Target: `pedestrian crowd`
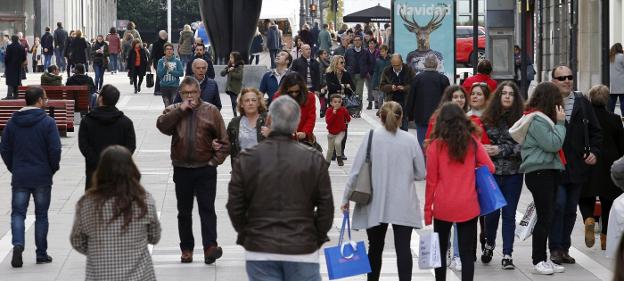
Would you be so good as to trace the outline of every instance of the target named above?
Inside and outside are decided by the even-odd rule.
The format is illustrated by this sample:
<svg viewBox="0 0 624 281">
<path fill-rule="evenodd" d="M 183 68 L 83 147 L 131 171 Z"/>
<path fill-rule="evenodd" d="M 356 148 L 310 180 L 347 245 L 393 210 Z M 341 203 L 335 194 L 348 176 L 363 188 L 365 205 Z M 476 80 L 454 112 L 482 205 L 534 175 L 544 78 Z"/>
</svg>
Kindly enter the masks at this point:
<svg viewBox="0 0 624 281">
<path fill-rule="evenodd" d="M 171 137 L 170 153 L 177 204 L 180 263 L 193 263 L 195 243 L 192 225 L 193 204 L 197 199 L 205 264 L 214 264 L 224 253 L 218 242 L 216 204 L 217 168 L 230 156 L 232 170 L 228 189 L 227 212 L 237 234 L 236 243 L 244 247 L 249 280 L 320 280 L 319 254 L 334 220 L 334 202 L 328 168 L 334 158 L 342 167 L 349 123 L 363 114 L 365 88 L 368 111 L 374 108 L 383 126 L 368 131 L 356 152 L 339 209 L 353 217 L 353 229 L 366 230 L 370 268 L 367 280 L 379 280 L 386 232 L 391 223 L 394 236 L 399 280 L 412 280 L 411 232 L 430 225 L 440 238 L 441 266 L 435 269 L 435 280 L 446 280 L 447 250 L 451 269 L 461 272 L 462 280 L 473 280 L 478 251 L 483 264 L 492 262 L 499 223 L 502 231 L 502 269 L 512 270 L 517 207 L 524 183 L 532 194 L 537 223 L 532 231 L 532 262 L 534 273 L 548 275 L 565 272 L 565 265 L 577 262 L 570 252 L 578 205 L 583 219 L 584 241 L 588 248 L 595 245 L 594 225 L 600 221 L 600 248 L 620 261 L 624 260 L 621 239 L 624 228 L 624 130 L 621 117 L 612 112 L 616 99 L 624 96 L 617 87 L 593 86 L 587 94 L 573 89 L 575 75 L 566 64 L 553 67 L 549 82 L 539 83 L 526 103 L 514 80 L 499 83 L 491 78 L 492 64 L 486 59 L 479 61 L 476 74 L 457 86 L 438 70 L 439 59 L 433 54 L 424 58 L 424 70 L 418 74 L 396 53 L 370 30 L 345 29 L 336 36 L 329 25 L 301 28 L 292 51 L 285 50 L 278 25 L 267 21 L 267 44 L 272 66 L 255 87 L 243 87 L 244 64 L 256 58 L 260 48 L 252 49 L 248 58 L 233 50 L 220 75 L 227 78 L 225 92 L 230 98 L 234 117 L 226 126 L 211 58 L 202 42 L 194 40 L 190 25 L 181 32 L 177 58 L 164 30 L 148 52 L 132 23 L 121 39 L 114 29 L 106 37 L 98 35 L 92 45 L 76 29 L 69 37 L 60 24 L 52 37 L 36 41 L 31 49 L 43 48 L 46 85 L 59 84 L 58 73 L 71 68 L 75 70 L 66 85 L 89 85 L 93 93 L 93 108 L 85 117 L 79 129 L 79 148 L 85 158 L 86 192 L 78 202 L 70 240 L 75 250 L 87 256 L 87 279 L 156 280 L 147 244 L 157 244 L 162 233 L 153 197 L 141 186 L 141 175 L 131 157 L 137 145 L 133 121 L 116 108 L 121 93 L 113 85 L 103 85 L 103 73 L 108 63 L 125 59 L 135 94 L 140 92 L 144 74 L 155 68 L 157 93 L 161 95 L 165 108 L 155 124 L 160 133 Z M 30 195 L 35 199 L 37 264 L 53 262 L 47 251 L 48 213 L 53 175 L 59 168 L 62 147 L 54 120 L 43 111 L 48 99 L 43 88 L 31 87 L 25 92 L 26 107 L 14 114 L 1 135 L 0 154 L 12 176 L 12 267 L 21 267 L 24 248 L 24 223 Z M 482 216 L 476 187 L 475 169 L 483 167 L 492 174 L 507 204 L 500 209 Z M 26 50 L 15 35 L 5 54 L 10 76 L 9 97 L 16 97 Z M 616 83 L 624 70 L 623 46 L 617 44 L 611 50 L 612 78 Z M 317 114 L 326 121 L 328 145 L 325 156 L 314 134 Z M 363 177 L 368 177 L 374 191 L 366 204 L 352 199 Z M 85 75 L 90 48 L 96 79 Z M 425 199 L 418 198 L 415 182 L 425 180 Z M 51 65 L 50 48 L 68 58 Z M 597 197 L 603 210 L 599 218 L 594 211 Z M 417 135 L 408 132 L 409 122 L 414 121 Z"/>
</svg>

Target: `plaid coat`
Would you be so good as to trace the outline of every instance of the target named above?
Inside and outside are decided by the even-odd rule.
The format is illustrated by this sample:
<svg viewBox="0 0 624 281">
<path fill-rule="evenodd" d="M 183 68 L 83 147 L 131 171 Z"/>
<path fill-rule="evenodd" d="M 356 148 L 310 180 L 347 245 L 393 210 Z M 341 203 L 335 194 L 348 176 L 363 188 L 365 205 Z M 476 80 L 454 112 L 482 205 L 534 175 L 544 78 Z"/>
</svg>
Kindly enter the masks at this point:
<svg viewBox="0 0 624 281">
<path fill-rule="evenodd" d="M 80 199 L 77 204 L 75 219 L 70 238 L 71 244 L 75 250 L 87 256 L 86 276 L 85 280 L 114 280 L 133 281 L 156 280 L 150 253 L 147 248 L 148 244 L 155 244 L 160 240 L 161 230 L 153 197 L 148 193 L 146 197 L 148 212 L 143 218 L 137 219 L 141 210 L 137 207 L 133 207 L 133 219 L 126 231 L 122 233 L 123 220 L 122 216 L 111 223 L 107 224 L 112 216 L 112 201 L 110 200 L 103 205 L 101 220 L 96 210 L 96 205 L 93 199 L 85 196 Z"/>
</svg>

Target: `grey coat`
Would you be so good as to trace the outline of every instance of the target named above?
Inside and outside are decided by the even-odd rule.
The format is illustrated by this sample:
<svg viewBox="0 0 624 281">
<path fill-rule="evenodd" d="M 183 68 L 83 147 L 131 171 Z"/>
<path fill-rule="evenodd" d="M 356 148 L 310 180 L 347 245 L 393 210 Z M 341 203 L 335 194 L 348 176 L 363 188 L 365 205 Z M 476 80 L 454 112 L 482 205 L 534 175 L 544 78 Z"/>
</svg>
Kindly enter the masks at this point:
<svg viewBox="0 0 624 281">
<path fill-rule="evenodd" d="M 624 54 L 618 53 L 620 54 L 616 54 L 614 62 L 610 62 L 610 90 L 611 94 L 624 94 Z"/>
<path fill-rule="evenodd" d="M 425 179 L 425 164 L 423 155 L 416 136 L 398 129 L 395 135 L 382 127 L 374 130 L 372 141 L 371 153 L 372 199 L 365 207 L 357 204 L 353 212 L 352 225 L 354 229 L 367 229 L 383 223 L 395 224 L 417 228 L 421 228 L 423 217 L 417 194 L 415 181 Z M 360 169 L 365 162 L 369 131 L 365 137 L 357 152 L 345 190 L 342 204 L 348 203 L 349 194 L 353 189 Z"/>
</svg>

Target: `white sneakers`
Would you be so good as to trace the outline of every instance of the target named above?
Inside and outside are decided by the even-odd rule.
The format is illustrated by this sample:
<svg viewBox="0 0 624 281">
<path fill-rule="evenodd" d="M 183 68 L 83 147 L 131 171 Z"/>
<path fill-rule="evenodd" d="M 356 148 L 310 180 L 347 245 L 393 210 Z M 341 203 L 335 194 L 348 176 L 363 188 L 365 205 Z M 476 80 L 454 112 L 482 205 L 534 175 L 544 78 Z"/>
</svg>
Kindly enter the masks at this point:
<svg viewBox="0 0 624 281">
<path fill-rule="evenodd" d="M 534 266 L 534 273 L 544 275 L 551 275 L 555 273 L 562 273 L 566 270 L 563 266 L 559 265 L 556 264 L 551 261 L 543 261 Z"/>
<path fill-rule="evenodd" d="M 462 269 L 462 264 L 460 258 L 461 257 L 452 257 L 451 261 L 449 265 L 449 268 L 452 270 L 457 271 L 461 271 Z"/>
</svg>

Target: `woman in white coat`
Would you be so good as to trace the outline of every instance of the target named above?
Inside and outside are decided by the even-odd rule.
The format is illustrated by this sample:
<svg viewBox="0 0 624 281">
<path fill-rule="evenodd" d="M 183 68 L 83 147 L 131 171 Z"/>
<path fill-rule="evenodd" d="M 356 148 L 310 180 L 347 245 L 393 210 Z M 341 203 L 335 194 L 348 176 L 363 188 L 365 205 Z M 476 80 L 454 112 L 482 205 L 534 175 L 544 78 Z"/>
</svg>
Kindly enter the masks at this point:
<svg viewBox="0 0 624 281">
<path fill-rule="evenodd" d="M 416 136 L 399 129 L 403 116 L 403 110 L 397 102 L 387 102 L 382 106 L 380 115 L 384 127 L 376 128 L 367 134 L 359 148 L 353 164 L 352 170 L 345 189 L 342 205 L 342 211 L 349 211 L 349 196 L 355 188 L 355 184 L 361 167 L 365 164 L 369 135 L 373 134 L 371 144 L 371 170 L 372 196 L 369 203 L 365 205 L 356 204 L 353 213 L 353 229 L 366 229 L 369 242 L 369 258 L 372 272 L 368 274 L 368 280 L 379 280 L 385 236 L 389 224 L 392 224 L 397 258 L 399 281 L 411 280 L 412 270 L 412 256 L 410 246 L 411 235 L 413 228 L 422 228 L 422 214 L 417 194 L 415 181 L 425 179 L 425 167 L 424 158 Z"/>
</svg>

